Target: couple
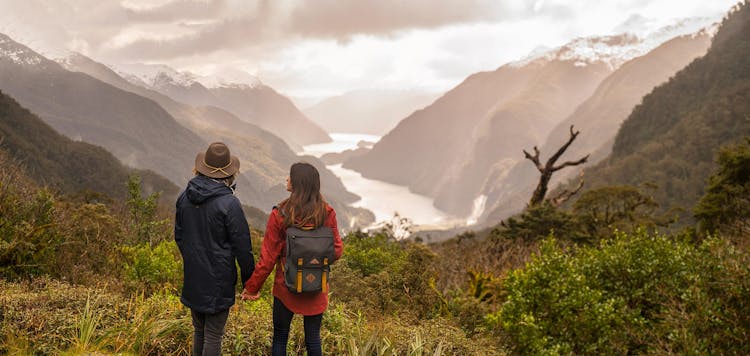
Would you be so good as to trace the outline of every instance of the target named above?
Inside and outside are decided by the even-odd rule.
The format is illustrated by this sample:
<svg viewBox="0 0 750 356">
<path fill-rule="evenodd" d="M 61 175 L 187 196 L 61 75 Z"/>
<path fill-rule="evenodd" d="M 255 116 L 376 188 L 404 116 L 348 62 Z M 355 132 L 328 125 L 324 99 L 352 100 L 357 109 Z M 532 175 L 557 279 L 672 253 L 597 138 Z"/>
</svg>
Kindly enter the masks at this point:
<svg viewBox="0 0 750 356">
<path fill-rule="evenodd" d="M 194 332 L 193 355 L 220 355 L 221 343 L 230 307 L 235 303 L 235 287 L 237 276 L 235 260 L 239 266 L 244 287 L 242 300 L 257 300 L 263 283 L 276 265 L 276 272 L 273 288 L 273 332 L 272 355 L 285 355 L 292 317 L 296 313 L 304 316 L 305 344 L 309 355 L 321 355 L 320 331 L 322 316 L 328 305 L 328 293 L 295 294 L 287 289 L 281 267 L 285 258 L 284 252 L 286 228 L 291 226 L 307 229 L 328 226 L 334 231 L 335 259 L 340 258 L 344 246 L 338 232 L 335 211 L 324 201 L 320 191 L 319 172 L 309 163 L 296 163 L 291 166 L 285 189 L 292 194 L 271 211 L 263 238 L 259 264 L 254 264 L 249 228 L 240 203 L 234 195 L 234 180 L 239 171 L 239 161 L 223 143 L 212 143 L 205 153 L 199 153 L 195 160 L 195 174 L 176 202 L 175 239 L 182 255 L 184 264 L 184 282 L 181 299 L 182 303 L 191 309 Z"/>
</svg>

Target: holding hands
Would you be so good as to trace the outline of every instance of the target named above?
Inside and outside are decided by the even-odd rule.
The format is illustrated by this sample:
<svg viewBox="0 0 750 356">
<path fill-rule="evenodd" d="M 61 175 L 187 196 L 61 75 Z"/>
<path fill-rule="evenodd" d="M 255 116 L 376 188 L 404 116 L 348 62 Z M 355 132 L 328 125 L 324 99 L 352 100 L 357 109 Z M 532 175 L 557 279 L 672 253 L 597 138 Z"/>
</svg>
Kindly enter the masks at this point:
<svg viewBox="0 0 750 356">
<path fill-rule="evenodd" d="M 260 291 L 259 291 L 254 294 L 250 294 L 248 290 L 246 289 L 244 289 L 241 295 L 241 299 L 243 300 L 247 300 L 254 301 L 259 299 L 260 297 Z"/>
</svg>

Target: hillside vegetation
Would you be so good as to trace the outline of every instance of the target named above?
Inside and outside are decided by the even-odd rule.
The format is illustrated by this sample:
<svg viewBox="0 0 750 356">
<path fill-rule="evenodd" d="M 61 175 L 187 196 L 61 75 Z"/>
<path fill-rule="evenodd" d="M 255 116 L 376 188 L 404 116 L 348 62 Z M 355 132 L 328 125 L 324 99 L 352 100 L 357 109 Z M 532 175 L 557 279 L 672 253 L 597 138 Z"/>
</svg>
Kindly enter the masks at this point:
<svg viewBox="0 0 750 356">
<path fill-rule="evenodd" d="M 750 5 L 746 0 L 727 16 L 706 58 L 696 61 L 647 97 L 626 121 L 617 137 L 612 156 L 586 175 L 595 183 L 566 208 L 542 202 L 482 233 L 467 232 L 439 244 L 425 245 L 416 241 L 397 241 L 388 227 L 373 233 L 353 232 L 344 237 L 345 252 L 331 273 L 331 304 L 323 319 L 322 343 L 325 355 L 471 355 L 750 354 L 750 133 L 748 129 L 748 76 Z M 0 187 L 0 354 L 86 354 L 189 355 L 192 327 L 188 310 L 179 302 L 183 267 L 172 233 L 172 218 L 158 211 L 158 194 L 145 194 L 139 177 L 128 178 L 125 198 L 105 201 L 80 200 L 37 185 L 16 159 L 0 149 Z M 259 302 L 238 302 L 231 311 L 222 353 L 236 355 L 268 354 L 272 332 L 270 280 L 266 281 Z M 289 352 L 304 353 L 301 317 L 293 323 Z M 262 231 L 253 230 L 250 237 L 257 256 Z M 676 222 L 669 207 L 682 206 L 684 218 Z"/>
<path fill-rule="evenodd" d="M 745 5 L 723 22 L 707 54 L 693 62 L 668 81 L 643 98 L 643 102 L 634 109 L 617 134 L 610 157 L 586 172 L 586 186 L 591 189 L 609 185 L 624 184 L 638 186 L 651 183 L 657 187 L 651 194 L 663 211 L 679 209 L 677 216 L 684 225 L 692 222 L 691 209 L 698 201 L 709 176 L 716 167 L 714 161 L 721 146 L 742 142 L 750 133 L 750 35 L 750 12 Z"/>
<path fill-rule="evenodd" d="M 0 91 L 0 149 L 15 159 L 5 169 L 17 170 L 22 167 L 35 182 L 39 182 L 66 193 L 76 193 L 82 191 L 89 191 L 116 198 L 124 199 L 127 195 L 126 183 L 130 174 L 137 174 L 143 177 L 144 185 L 149 192 L 160 191 L 165 197 L 175 198 L 179 189 L 166 179 L 150 171 L 136 170 L 126 167 L 116 158 L 103 148 L 83 142 L 73 141 L 57 132 L 35 115 L 19 105 L 15 100 Z"/>
</svg>

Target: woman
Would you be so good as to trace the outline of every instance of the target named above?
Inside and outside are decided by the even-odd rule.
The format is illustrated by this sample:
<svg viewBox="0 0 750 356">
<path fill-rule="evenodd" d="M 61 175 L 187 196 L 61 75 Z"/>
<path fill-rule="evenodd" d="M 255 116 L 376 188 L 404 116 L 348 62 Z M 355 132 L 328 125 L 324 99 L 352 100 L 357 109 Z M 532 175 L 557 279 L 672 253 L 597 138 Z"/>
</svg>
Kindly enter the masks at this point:
<svg viewBox="0 0 750 356">
<path fill-rule="evenodd" d="M 328 307 L 328 296 L 325 292 L 298 294 L 292 293 L 285 285 L 282 267 L 285 257 L 283 253 L 285 246 L 286 227 L 293 226 L 304 229 L 312 229 L 322 226 L 330 227 L 334 234 L 335 259 L 339 259 L 343 251 L 343 244 L 338 231 L 335 212 L 324 200 L 320 192 L 320 179 L 318 169 L 307 163 L 295 163 L 291 167 L 287 183 L 287 191 L 291 192 L 291 196 L 272 209 L 267 225 L 261 249 L 260 259 L 251 278 L 246 283 L 242 298 L 252 300 L 258 299 L 261 287 L 275 265 L 276 271 L 273 288 L 274 301 L 273 310 L 273 323 L 274 329 L 272 349 L 272 355 L 285 355 L 291 321 L 294 314 L 304 315 L 305 342 L 308 355 L 321 355 L 320 329 L 323 313 Z"/>
</svg>

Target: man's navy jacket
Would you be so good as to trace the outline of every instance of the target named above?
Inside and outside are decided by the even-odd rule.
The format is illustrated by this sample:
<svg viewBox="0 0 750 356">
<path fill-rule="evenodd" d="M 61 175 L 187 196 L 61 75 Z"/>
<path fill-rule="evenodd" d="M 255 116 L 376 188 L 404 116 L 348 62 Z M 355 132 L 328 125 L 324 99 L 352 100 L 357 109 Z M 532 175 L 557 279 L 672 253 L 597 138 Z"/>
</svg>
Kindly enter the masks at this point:
<svg viewBox="0 0 750 356">
<path fill-rule="evenodd" d="M 196 312 L 213 314 L 226 310 L 235 303 L 235 287 L 237 280 L 236 260 L 240 268 L 243 285 L 251 276 L 255 266 L 248 224 L 239 201 L 231 189 L 221 182 L 204 176 L 199 175 L 190 180 L 185 191 L 181 193 L 176 204 L 175 239 L 183 258 L 184 283 L 181 298 L 182 303 Z"/>
</svg>

